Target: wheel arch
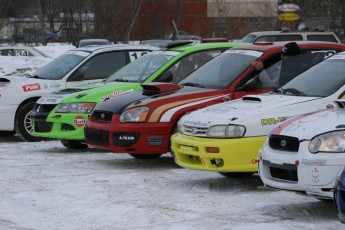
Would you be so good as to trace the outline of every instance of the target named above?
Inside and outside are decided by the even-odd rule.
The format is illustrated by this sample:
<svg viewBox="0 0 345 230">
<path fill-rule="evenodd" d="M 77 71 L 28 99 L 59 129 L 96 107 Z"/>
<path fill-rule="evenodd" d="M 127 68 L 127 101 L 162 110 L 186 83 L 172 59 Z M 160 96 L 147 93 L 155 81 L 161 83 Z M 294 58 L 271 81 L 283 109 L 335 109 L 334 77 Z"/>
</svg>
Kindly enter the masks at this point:
<svg viewBox="0 0 345 230">
<path fill-rule="evenodd" d="M 28 98 L 21 102 L 18 106 L 16 110 L 16 111 L 15 115 L 14 120 L 16 116 L 17 116 L 18 112 L 18 110 L 24 105 L 30 102 L 35 102 L 41 97 L 39 96 L 35 97 Z"/>
</svg>

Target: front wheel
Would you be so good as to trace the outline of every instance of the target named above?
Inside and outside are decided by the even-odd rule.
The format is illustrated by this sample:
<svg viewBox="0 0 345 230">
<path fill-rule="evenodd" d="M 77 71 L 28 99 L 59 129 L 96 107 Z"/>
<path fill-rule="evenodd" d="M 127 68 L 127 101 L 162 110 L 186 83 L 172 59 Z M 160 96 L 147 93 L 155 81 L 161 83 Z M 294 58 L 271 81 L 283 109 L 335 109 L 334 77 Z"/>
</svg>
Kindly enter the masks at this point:
<svg viewBox="0 0 345 230">
<path fill-rule="evenodd" d="M 33 128 L 31 115 L 31 111 L 35 103 L 36 102 L 28 102 L 20 107 L 17 112 L 15 119 L 15 130 L 17 134 L 21 139 L 25 141 L 32 142 L 44 140 L 44 138 L 32 136 Z"/>
<path fill-rule="evenodd" d="M 240 172 L 220 172 L 218 173 L 226 177 L 231 178 L 238 178 L 249 177 L 253 175 L 255 173 L 251 172 L 242 172 L 244 173 Z"/>
<path fill-rule="evenodd" d="M 88 147 L 89 146 L 85 143 L 80 141 L 70 140 L 60 140 L 61 142 L 66 148 L 71 149 L 87 149 Z"/>
<path fill-rule="evenodd" d="M 128 154 L 132 157 L 138 159 L 154 159 L 158 158 L 163 154 Z"/>
</svg>

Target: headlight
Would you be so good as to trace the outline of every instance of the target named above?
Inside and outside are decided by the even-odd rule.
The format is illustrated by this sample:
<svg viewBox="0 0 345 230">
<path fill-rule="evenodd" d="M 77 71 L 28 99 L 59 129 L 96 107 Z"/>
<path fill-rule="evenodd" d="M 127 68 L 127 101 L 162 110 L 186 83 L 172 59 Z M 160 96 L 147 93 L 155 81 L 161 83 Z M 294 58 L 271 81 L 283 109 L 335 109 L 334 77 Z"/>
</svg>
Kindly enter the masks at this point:
<svg viewBox="0 0 345 230">
<path fill-rule="evenodd" d="M 82 103 L 66 103 L 58 105 L 58 107 L 56 110 L 56 112 L 61 113 L 91 113 L 93 110 L 96 104 L 97 103 L 91 102 L 86 102 Z"/>
<path fill-rule="evenodd" d="M 145 121 L 149 111 L 149 107 L 143 106 L 139 107 L 137 107 L 129 109 L 123 112 L 120 117 L 120 121 L 121 123 L 130 122 L 143 122 Z"/>
<path fill-rule="evenodd" d="M 238 125 L 214 125 L 216 126 L 212 126 L 208 129 L 207 134 L 208 137 L 223 138 L 236 138 L 243 137 L 245 133 L 246 130 L 244 126 Z"/>
<path fill-rule="evenodd" d="M 324 152 L 345 152 L 345 131 L 336 131 L 332 132 L 326 133 L 320 135 L 313 138 L 309 144 L 308 148 L 311 153 Z"/>
</svg>

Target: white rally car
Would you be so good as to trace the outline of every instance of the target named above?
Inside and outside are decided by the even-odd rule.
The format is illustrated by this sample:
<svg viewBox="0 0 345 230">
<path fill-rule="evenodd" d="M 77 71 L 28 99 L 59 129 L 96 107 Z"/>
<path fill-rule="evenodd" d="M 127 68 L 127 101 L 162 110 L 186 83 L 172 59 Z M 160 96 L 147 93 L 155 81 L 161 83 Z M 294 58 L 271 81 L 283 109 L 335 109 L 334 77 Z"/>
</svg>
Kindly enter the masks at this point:
<svg viewBox="0 0 345 230">
<path fill-rule="evenodd" d="M 103 46 L 79 48 L 68 51 L 46 64 L 32 75 L 0 77 L 0 136 L 7 136 L 16 134 L 22 139 L 28 141 L 33 141 L 41 139 L 31 135 L 32 129 L 30 113 L 33 106 L 38 99 L 45 94 L 64 88 L 76 85 L 100 81 L 133 60 L 151 51 L 159 49 L 151 46 L 133 45 L 113 45 L 109 46 Z"/>
<path fill-rule="evenodd" d="M 319 111 L 289 119 L 278 126 L 269 134 L 264 146 L 260 151 L 259 156 L 259 173 L 262 180 L 267 187 L 297 191 L 323 198 L 333 198 L 332 188 L 334 187 L 337 176 L 341 173 L 345 165 L 345 99 L 335 101 L 339 108 Z"/>
<path fill-rule="evenodd" d="M 259 150 L 263 145 L 269 132 L 279 123 L 290 117 L 328 108 L 334 107 L 337 99 L 344 96 L 345 90 L 345 51 L 333 56 L 310 68 L 290 81 L 282 87 L 269 94 L 246 96 L 240 99 L 211 106 L 189 113 L 181 118 L 178 125 L 178 132 L 171 137 L 171 148 L 177 164 L 183 167 L 193 169 L 215 171 L 227 176 L 250 175 L 258 170 L 257 161 Z"/>
</svg>

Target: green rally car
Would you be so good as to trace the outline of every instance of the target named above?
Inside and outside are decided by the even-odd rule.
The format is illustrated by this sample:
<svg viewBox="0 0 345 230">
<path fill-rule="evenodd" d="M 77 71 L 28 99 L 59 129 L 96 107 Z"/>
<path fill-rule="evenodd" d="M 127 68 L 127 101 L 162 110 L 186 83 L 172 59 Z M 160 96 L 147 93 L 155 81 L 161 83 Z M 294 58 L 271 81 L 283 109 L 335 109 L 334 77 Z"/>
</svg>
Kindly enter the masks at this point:
<svg viewBox="0 0 345 230">
<path fill-rule="evenodd" d="M 81 85 L 71 88 L 67 88 L 44 96 L 39 99 L 31 112 L 31 115 L 34 129 L 32 134 L 37 137 L 59 139 L 65 147 L 73 149 L 88 147 L 84 141 L 84 127 L 88 118 L 95 107 L 102 102 L 117 95 L 127 93 L 136 90 L 142 90 L 140 83 L 157 82 L 169 82 L 176 83 L 183 79 L 192 72 L 227 49 L 245 44 L 243 43 L 217 43 L 195 44 L 188 42 L 176 41 L 168 44 L 166 48 L 161 50 L 152 52 L 127 65 L 100 83 Z"/>
</svg>

